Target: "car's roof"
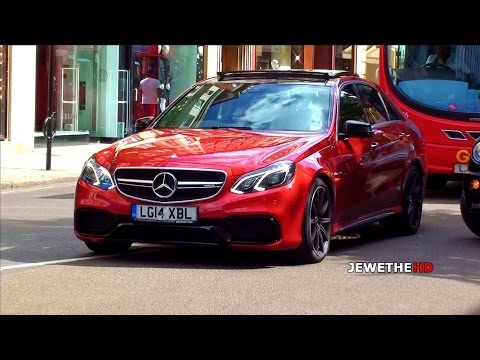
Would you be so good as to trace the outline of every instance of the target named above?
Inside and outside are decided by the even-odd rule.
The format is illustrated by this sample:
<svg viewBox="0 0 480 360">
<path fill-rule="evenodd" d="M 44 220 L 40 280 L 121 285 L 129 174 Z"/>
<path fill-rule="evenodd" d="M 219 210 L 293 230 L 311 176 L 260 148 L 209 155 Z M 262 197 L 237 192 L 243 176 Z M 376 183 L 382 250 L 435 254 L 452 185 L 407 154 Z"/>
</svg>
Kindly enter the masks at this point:
<svg viewBox="0 0 480 360">
<path fill-rule="evenodd" d="M 234 82 L 249 83 L 270 83 L 274 82 L 291 83 L 296 83 L 301 82 L 326 86 L 331 87 L 340 87 L 343 83 L 351 81 L 368 84 L 379 91 L 375 83 L 344 70 L 322 69 L 316 69 L 310 70 L 300 69 L 278 70 L 267 69 L 265 70 L 250 70 L 232 71 L 218 72 L 216 77 L 213 77 L 200 81 L 199 84 L 228 83 Z"/>
<path fill-rule="evenodd" d="M 236 80 L 259 79 L 315 79 L 325 81 L 350 74 L 344 70 L 336 70 L 320 69 L 308 70 L 300 69 L 278 70 L 266 69 L 268 70 L 250 70 L 217 72 L 218 76 L 217 79 L 221 81 L 226 80 Z"/>
<path fill-rule="evenodd" d="M 331 86 L 335 84 L 339 84 L 349 80 L 360 81 L 365 80 L 344 70 L 322 69 L 307 70 L 301 69 L 277 70 L 267 69 L 265 70 L 252 70 L 230 71 L 218 72 L 216 77 L 212 77 L 201 82 L 205 83 L 226 82 L 248 82 L 252 83 L 275 82 L 297 82 L 299 81 L 327 85 Z"/>
</svg>

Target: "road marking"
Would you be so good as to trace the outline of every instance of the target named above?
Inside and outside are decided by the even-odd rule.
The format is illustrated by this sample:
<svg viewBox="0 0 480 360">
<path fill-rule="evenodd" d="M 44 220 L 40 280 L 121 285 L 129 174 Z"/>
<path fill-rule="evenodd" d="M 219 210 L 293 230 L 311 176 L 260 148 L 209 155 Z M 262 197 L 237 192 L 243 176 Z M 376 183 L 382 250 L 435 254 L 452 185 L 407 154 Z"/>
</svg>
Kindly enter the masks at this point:
<svg viewBox="0 0 480 360">
<path fill-rule="evenodd" d="M 5 222 L 1 222 L 3 223 L 13 227 L 30 228 L 48 228 L 67 229 L 71 229 L 72 227 L 73 226 L 61 225 L 30 225 L 18 224 L 10 222 L 11 223 Z"/>
<path fill-rule="evenodd" d="M 152 247 L 146 246 L 136 246 L 127 253 L 123 253 L 104 255 L 97 255 L 85 257 L 73 258 L 56 260 L 40 262 L 11 265 L 0 267 L 0 271 L 15 269 L 22 268 L 49 265 L 65 263 L 94 259 L 98 259 L 114 257 L 123 255 L 134 252 L 137 253 L 143 250 L 147 250 Z"/>
<path fill-rule="evenodd" d="M 0 251 L 2 251 L 14 248 L 13 246 L 0 246 Z"/>
<path fill-rule="evenodd" d="M 76 185 L 77 180 L 73 180 L 59 184 L 51 185 L 37 185 L 30 187 L 30 186 L 26 188 L 12 188 L 2 189 L 1 192 L 2 195 L 15 194 L 15 193 L 26 192 L 42 190 L 59 188 L 60 187 L 71 187 L 72 185 Z"/>
<path fill-rule="evenodd" d="M 0 271 L 22 268 L 40 266 L 57 264 L 64 263 L 79 261 L 85 260 L 105 258 L 117 256 L 120 254 L 111 254 L 109 255 L 100 255 L 92 256 L 77 258 L 64 259 L 48 261 L 32 263 L 27 263 L 21 264 L 11 265 L 0 267 Z"/>
</svg>

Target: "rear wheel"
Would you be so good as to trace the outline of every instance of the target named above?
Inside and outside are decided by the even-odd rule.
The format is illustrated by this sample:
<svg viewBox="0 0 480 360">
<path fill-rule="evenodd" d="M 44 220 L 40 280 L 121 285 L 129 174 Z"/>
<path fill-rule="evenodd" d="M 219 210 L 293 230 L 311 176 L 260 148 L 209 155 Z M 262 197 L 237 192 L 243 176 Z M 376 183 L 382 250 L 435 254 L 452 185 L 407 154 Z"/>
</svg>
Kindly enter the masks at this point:
<svg viewBox="0 0 480 360">
<path fill-rule="evenodd" d="M 398 214 L 380 221 L 380 224 L 389 231 L 397 233 L 401 235 L 411 235 L 417 232 L 421 222 L 424 196 L 423 177 L 419 170 L 414 166 L 410 168 L 410 169 L 406 177 L 402 197 L 402 212 Z"/>
<path fill-rule="evenodd" d="M 331 236 L 332 212 L 332 198 L 328 188 L 324 181 L 320 179 L 316 179 L 313 184 L 309 192 L 305 209 L 304 214 L 302 233 L 302 242 L 297 251 L 297 257 L 299 262 L 304 263 L 318 263 L 322 261 L 327 254 L 330 247 Z"/>
<path fill-rule="evenodd" d="M 476 215 L 476 216 L 470 212 L 467 208 L 464 189 L 461 195 L 460 206 L 462 217 L 465 223 L 470 230 L 471 231 L 476 235 L 480 237 L 480 215 Z"/>
<path fill-rule="evenodd" d="M 128 251 L 132 244 L 132 242 L 127 242 L 103 243 L 85 242 L 85 245 L 92 251 L 98 254 L 112 254 L 124 252 Z"/>
</svg>

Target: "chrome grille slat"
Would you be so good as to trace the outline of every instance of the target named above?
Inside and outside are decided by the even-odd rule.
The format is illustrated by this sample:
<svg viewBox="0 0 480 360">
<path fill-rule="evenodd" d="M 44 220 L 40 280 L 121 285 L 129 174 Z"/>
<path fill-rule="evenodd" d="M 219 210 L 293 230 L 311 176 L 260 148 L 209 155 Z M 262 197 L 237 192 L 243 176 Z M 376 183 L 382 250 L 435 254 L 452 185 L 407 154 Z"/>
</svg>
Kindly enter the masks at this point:
<svg viewBox="0 0 480 360">
<path fill-rule="evenodd" d="M 222 170 L 182 168 L 174 168 L 170 167 L 158 168 L 132 167 L 120 168 L 115 169 L 114 175 L 117 185 L 118 191 L 124 195 L 135 199 L 164 204 L 173 203 L 180 203 L 196 201 L 208 199 L 218 195 L 224 185 L 227 178 L 226 172 Z M 162 172 L 167 172 L 173 174 L 177 180 L 176 190 L 173 195 L 167 198 L 160 198 L 153 190 L 153 185 L 155 177 Z"/>
<path fill-rule="evenodd" d="M 179 181 L 178 184 L 178 186 L 199 185 L 209 186 L 220 185 L 221 187 L 222 183 L 223 182 L 209 182 L 191 181 Z"/>
<path fill-rule="evenodd" d="M 178 186 L 177 189 L 196 189 L 213 188 L 219 188 L 222 186 L 182 186 Z"/>
<path fill-rule="evenodd" d="M 126 186 L 133 186 L 140 187 L 151 188 L 151 185 L 147 185 L 139 184 L 129 183 L 119 182 L 118 181 L 117 186 L 120 184 Z"/>
<path fill-rule="evenodd" d="M 150 180 L 133 179 L 119 178 L 117 180 L 118 182 L 137 183 L 141 183 L 150 184 L 150 185 L 154 182 Z"/>
</svg>

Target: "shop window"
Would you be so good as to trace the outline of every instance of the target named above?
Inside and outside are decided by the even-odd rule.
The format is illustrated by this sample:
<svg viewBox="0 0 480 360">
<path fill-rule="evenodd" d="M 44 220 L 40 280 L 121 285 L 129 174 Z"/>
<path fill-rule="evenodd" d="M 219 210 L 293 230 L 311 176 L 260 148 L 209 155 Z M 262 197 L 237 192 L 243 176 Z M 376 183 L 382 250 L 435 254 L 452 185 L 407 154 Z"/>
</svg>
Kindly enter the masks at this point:
<svg viewBox="0 0 480 360">
<path fill-rule="evenodd" d="M 155 109 L 150 109 L 149 114 L 157 115 L 165 109 L 171 102 L 192 85 L 205 77 L 204 71 L 205 67 L 204 60 L 204 45 L 132 45 L 132 63 L 131 67 L 133 91 L 132 110 L 132 116 L 133 122 L 144 116 L 146 107 L 143 102 L 148 101 L 144 96 L 140 82 L 147 77 L 147 70 L 153 71 L 150 77 L 159 81 L 162 90 L 160 98 Z"/>
<path fill-rule="evenodd" d="M 256 69 L 304 69 L 304 45 L 256 45 Z"/>
<path fill-rule="evenodd" d="M 354 53 L 355 45 L 334 45 L 335 53 L 335 70 L 344 70 L 349 72 L 354 73 L 354 65 L 355 61 L 354 57 Z"/>
</svg>

